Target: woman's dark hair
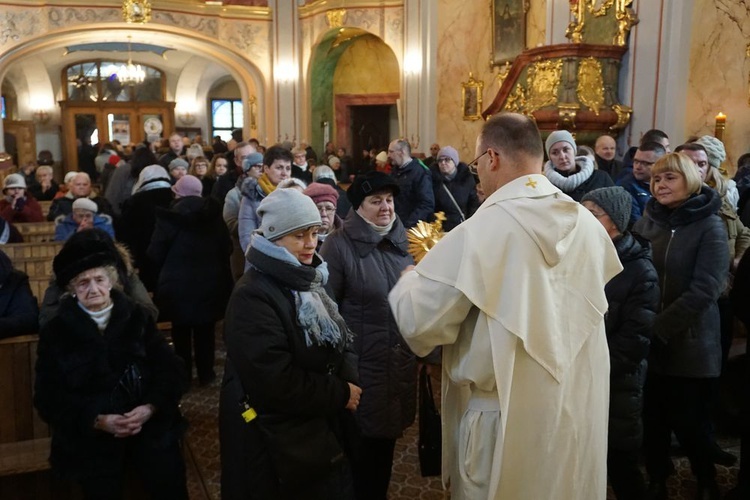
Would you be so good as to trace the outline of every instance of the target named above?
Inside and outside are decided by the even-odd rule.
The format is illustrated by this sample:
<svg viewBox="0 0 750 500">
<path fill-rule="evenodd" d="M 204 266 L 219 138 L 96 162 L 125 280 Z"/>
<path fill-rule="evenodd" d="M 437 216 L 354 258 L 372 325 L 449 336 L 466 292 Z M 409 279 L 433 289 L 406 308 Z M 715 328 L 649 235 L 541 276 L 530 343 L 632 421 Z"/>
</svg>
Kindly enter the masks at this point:
<svg viewBox="0 0 750 500">
<path fill-rule="evenodd" d="M 159 163 L 156 157 L 148 147 L 137 147 L 133 152 L 131 158 L 131 177 L 137 179 L 141 171 L 147 166 Z"/>
</svg>

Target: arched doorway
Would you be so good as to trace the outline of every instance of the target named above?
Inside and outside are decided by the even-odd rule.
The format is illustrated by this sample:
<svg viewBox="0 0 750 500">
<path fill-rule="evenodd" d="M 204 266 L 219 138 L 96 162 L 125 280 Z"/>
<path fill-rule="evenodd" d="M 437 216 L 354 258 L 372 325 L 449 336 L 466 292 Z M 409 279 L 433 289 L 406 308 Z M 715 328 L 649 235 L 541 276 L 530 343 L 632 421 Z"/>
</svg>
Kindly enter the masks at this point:
<svg viewBox="0 0 750 500">
<path fill-rule="evenodd" d="M 364 147 L 385 147 L 390 139 L 398 134 L 398 116 L 397 105 L 400 95 L 400 70 L 397 58 L 390 47 L 378 37 L 362 29 L 345 27 L 331 30 L 324 35 L 313 51 L 310 68 L 312 138 L 314 147 L 322 149 L 325 143 L 330 140 L 338 147 L 344 147 L 356 161 Z"/>
<path fill-rule="evenodd" d="M 241 54 L 214 39 L 178 28 L 154 24 L 136 27 L 124 26 L 120 24 L 98 24 L 89 26 L 81 26 L 62 32 L 48 33 L 27 41 L 0 56 L 0 80 L 15 71 L 18 77 L 34 84 L 27 84 L 28 92 L 23 96 L 19 96 L 19 102 L 28 104 L 19 114 L 30 117 L 35 111 L 32 106 L 36 102 L 61 103 L 65 97 L 60 76 L 63 67 L 81 60 L 92 58 L 92 52 L 82 56 L 67 52 L 68 47 L 77 45 L 100 44 L 114 40 L 125 41 L 129 35 L 138 42 L 162 47 L 178 55 L 165 60 L 153 55 L 150 61 L 141 55 L 133 59 L 134 63 L 146 64 L 164 70 L 168 74 L 164 102 L 170 105 L 165 109 L 138 110 L 140 117 L 130 130 L 144 129 L 146 119 L 145 114 L 162 114 L 162 134 L 168 134 L 178 126 L 194 118 L 187 113 L 180 117 L 179 109 L 181 96 L 194 95 L 202 89 L 204 97 L 210 85 L 204 78 L 229 76 L 237 82 L 243 102 L 248 102 L 254 97 L 256 112 L 262 116 L 266 111 L 267 84 L 259 69 Z M 75 151 L 75 134 L 60 134 L 57 124 L 63 129 L 75 128 L 75 120 L 64 122 L 60 119 L 55 104 L 49 104 L 52 117 L 49 128 L 59 137 L 64 151 L 66 170 L 75 169 L 77 165 Z M 17 68 L 25 67 L 25 61 L 40 60 L 47 53 L 52 61 L 51 66 L 38 64 L 39 68 L 36 73 L 31 75 Z M 204 66 L 206 72 L 196 76 L 188 64 L 197 58 L 211 59 Z M 108 115 L 118 113 L 107 113 L 104 118 L 95 117 L 100 129 L 102 121 L 107 122 Z M 113 55 L 93 52 L 100 59 Z M 204 119 L 209 110 L 200 109 Z M 258 120 L 262 127 L 266 126 L 266 120 Z M 35 85 L 45 81 L 47 85 Z M 196 105 L 194 97 L 191 105 Z M 121 52 L 119 59 L 124 59 Z"/>
</svg>

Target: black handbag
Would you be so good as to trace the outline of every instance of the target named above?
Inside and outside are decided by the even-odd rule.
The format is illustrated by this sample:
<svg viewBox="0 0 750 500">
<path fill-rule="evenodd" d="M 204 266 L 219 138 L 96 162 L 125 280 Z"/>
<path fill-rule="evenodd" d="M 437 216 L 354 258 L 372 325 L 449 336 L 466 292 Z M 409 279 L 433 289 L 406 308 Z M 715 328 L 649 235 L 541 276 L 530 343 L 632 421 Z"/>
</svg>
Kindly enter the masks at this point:
<svg viewBox="0 0 750 500">
<path fill-rule="evenodd" d="M 335 465 L 344 459 L 344 454 L 334 433 L 325 417 L 296 418 L 285 416 L 258 415 L 256 422 L 264 436 L 280 485 L 287 488 L 293 488 L 319 480 L 329 474 Z"/>
<path fill-rule="evenodd" d="M 421 475 L 424 477 L 441 475 L 442 465 L 442 442 L 441 417 L 436 407 L 430 378 L 427 372 L 426 366 L 422 365 L 419 375 L 419 429 L 418 452 Z"/>
<path fill-rule="evenodd" d="M 118 414 L 124 414 L 141 404 L 143 391 L 142 384 L 142 378 L 139 366 L 135 363 L 130 363 L 127 366 L 110 395 L 110 412 Z"/>
</svg>

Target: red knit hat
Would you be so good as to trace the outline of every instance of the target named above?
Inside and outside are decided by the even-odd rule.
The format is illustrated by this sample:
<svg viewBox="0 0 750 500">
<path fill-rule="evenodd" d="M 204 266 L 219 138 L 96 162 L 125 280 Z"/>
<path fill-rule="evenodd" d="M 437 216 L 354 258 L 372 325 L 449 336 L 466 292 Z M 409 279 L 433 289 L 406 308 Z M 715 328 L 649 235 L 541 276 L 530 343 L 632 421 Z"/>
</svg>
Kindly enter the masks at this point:
<svg viewBox="0 0 750 500">
<path fill-rule="evenodd" d="M 304 190 L 304 194 L 310 197 L 316 204 L 325 201 L 331 202 L 336 207 L 339 195 L 335 188 L 329 185 L 321 183 L 313 182 Z"/>
</svg>

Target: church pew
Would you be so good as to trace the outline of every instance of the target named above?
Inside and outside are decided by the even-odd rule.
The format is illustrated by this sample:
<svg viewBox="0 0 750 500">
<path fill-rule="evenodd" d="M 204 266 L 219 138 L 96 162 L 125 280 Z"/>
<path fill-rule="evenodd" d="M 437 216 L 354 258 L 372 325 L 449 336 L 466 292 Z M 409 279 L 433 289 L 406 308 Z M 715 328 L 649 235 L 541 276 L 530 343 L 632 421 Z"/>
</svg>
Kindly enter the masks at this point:
<svg viewBox="0 0 750 500">
<path fill-rule="evenodd" d="M 48 215 L 52 201 L 39 201 L 40 207 L 41 205 L 42 212 L 45 217 Z"/>
<path fill-rule="evenodd" d="M 18 223 L 14 224 L 23 237 L 24 242 L 29 243 L 50 242 L 54 241 L 55 229 L 55 223 L 50 221 L 43 221 L 45 222 L 27 223 Z"/>
<path fill-rule="evenodd" d="M 46 258 L 53 259 L 62 247 L 63 242 L 37 242 L 35 243 L 14 243 L 3 245 L 1 248 L 11 260 L 14 263 L 36 258 Z"/>
</svg>

